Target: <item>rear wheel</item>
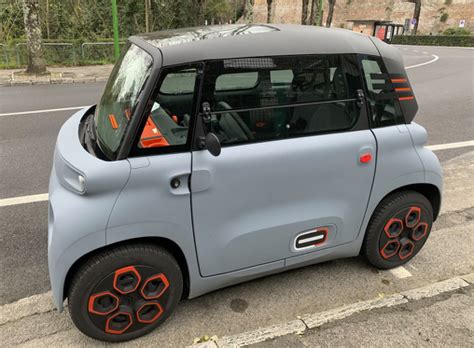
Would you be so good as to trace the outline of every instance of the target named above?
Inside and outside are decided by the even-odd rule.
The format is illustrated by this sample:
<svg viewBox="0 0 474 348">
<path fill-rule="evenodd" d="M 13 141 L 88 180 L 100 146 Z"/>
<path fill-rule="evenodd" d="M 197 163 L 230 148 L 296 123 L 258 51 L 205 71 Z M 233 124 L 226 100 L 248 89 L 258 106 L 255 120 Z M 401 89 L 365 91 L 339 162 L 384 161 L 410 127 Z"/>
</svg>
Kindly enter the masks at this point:
<svg viewBox="0 0 474 348">
<path fill-rule="evenodd" d="M 164 322 L 174 309 L 181 298 L 183 287 L 183 281 L 180 267 L 172 255 L 164 249 L 148 245 L 132 245 L 115 248 L 94 256 L 83 265 L 73 278 L 68 295 L 69 309 L 73 323 L 86 335 L 103 341 L 118 342 L 133 339 L 147 334 Z"/>
<path fill-rule="evenodd" d="M 421 249 L 425 243 L 430 233 L 433 220 L 433 210 L 431 204 L 425 196 L 413 191 L 402 191 L 390 195 L 383 200 L 376 209 L 369 224 L 362 247 L 361 254 L 374 266 L 381 269 L 390 269 L 401 265 L 407 262 L 415 256 Z"/>
</svg>

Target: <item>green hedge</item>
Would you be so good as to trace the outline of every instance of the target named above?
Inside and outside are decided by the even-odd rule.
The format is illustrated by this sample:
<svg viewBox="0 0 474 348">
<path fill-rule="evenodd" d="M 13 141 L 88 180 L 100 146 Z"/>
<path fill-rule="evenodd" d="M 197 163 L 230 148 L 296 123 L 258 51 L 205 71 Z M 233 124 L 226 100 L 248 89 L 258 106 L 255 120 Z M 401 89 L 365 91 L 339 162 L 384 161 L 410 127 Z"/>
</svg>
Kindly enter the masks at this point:
<svg viewBox="0 0 474 348">
<path fill-rule="evenodd" d="M 474 47 L 474 36 L 437 36 L 428 35 L 424 36 L 393 36 L 392 44 L 410 45 L 433 46 L 446 46 L 469 47 Z"/>
</svg>

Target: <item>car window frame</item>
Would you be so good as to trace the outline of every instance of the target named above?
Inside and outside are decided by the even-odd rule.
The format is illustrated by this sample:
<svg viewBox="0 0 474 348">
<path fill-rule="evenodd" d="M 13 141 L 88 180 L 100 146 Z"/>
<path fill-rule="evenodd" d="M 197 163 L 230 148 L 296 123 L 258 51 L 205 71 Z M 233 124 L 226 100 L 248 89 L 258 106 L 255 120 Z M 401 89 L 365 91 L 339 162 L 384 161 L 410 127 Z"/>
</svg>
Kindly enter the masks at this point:
<svg viewBox="0 0 474 348">
<path fill-rule="evenodd" d="M 235 146 L 249 145 L 267 142 L 280 141 L 331 134 L 343 133 L 370 129 L 367 103 L 363 102 L 358 117 L 350 127 L 343 129 L 316 132 L 292 135 L 291 137 L 258 140 L 256 141 L 247 141 L 235 143 L 221 144 L 223 148 Z M 350 59 L 357 69 L 359 76 L 359 88 L 366 93 L 363 73 L 358 56 L 358 54 L 350 53 L 340 53 L 322 54 L 314 53 L 312 54 L 280 55 L 268 56 L 248 57 L 238 58 L 241 59 L 264 58 L 293 58 L 319 56 L 343 56 L 347 59 Z M 282 108 L 288 108 L 298 106 L 325 104 L 346 101 L 357 101 L 355 94 L 354 97 L 345 99 L 325 101 L 268 106 L 258 108 L 236 109 L 231 111 L 238 112 Z M 200 109 L 197 118 L 197 124 L 194 137 L 195 139 L 204 138 L 208 132 L 203 121 L 203 115 L 201 107 L 202 103 L 206 102 L 204 94 L 201 92 L 199 97 L 200 103 Z M 205 60 L 204 72 L 202 78 L 202 91 L 209 87 L 205 84 L 206 78 L 207 64 L 224 60 L 224 59 Z M 193 141 L 192 151 L 203 150 L 198 141 Z M 215 115 L 224 113 L 228 111 L 211 111 Z M 206 92 L 214 95 L 215 90 Z"/>
<path fill-rule="evenodd" d="M 153 87 L 153 91 L 147 101 L 147 106 L 143 114 L 131 147 L 128 157 L 137 157 L 152 156 L 166 154 L 190 152 L 194 141 L 194 130 L 196 126 L 196 120 L 198 117 L 199 111 L 198 107 L 199 103 L 202 85 L 202 79 L 204 62 L 192 62 L 184 64 L 172 65 L 161 68 L 157 77 L 156 82 Z M 185 144 L 179 145 L 174 145 L 159 147 L 141 148 L 139 145 L 142 133 L 154 103 L 160 92 L 160 88 L 164 80 L 169 73 L 181 69 L 191 69 L 196 68 L 196 77 L 193 95 L 192 110 L 190 123 L 187 135 L 187 140 Z M 192 93 L 182 93 L 189 96 Z"/>
</svg>

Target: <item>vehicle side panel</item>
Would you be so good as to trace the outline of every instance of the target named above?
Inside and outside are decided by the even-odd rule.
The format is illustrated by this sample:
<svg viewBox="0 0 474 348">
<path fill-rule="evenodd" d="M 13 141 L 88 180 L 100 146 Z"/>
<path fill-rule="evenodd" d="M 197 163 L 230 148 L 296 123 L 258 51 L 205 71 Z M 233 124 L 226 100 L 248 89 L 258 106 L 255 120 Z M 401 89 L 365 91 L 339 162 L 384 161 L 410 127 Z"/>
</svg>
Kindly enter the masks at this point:
<svg viewBox="0 0 474 348">
<path fill-rule="evenodd" d="M 191 170 L 191 152 L 164 155 L 130 158 L 129 161 L 132 168 L 129 181 L 121 193 L 111 215 L 107 230 L 107 245 L 127 240 L 146 237 L 157 237 L 169 239 L 179 246 L 186 258 L 190 275 L 198 275 L 199 271 L 197 266 L 192 226 L 190 194 L 188 183 Z M 170 183 L 173 178 L 180 179 L 180 186 L 176 189 L 171 187 Z"/>
<path fill-rule="evenodd" d="M 358 162 L 361 154 L 370 153 L 374 158 L 376 147 L 374 136 L 369 130 L 336 133 L 236 146 L 224 147 L 219 157 L 214 157 L 206 151 L 198 151 L 193 154 L 193 173 L 203 171 L 209 173 L 206 190 L 193 176 L 193 213 L 196 243 L 202 276 L 211 276 L 246 268 L 350 242 L 357 237 L 367 205 L 374 176 L 375 159 L 365 164 Z M 292 251 L 293 242 L 298 234 L 321 226 L 329 226 L 328 240 L 317 249 Z"/>
<path fill-rule="evenodd" d="M 49 193 L 48 250 L 49 270 L 55 306 L 61 311 L 63 304 L 63 295 L 65 278 L 71 266 L 81 257 L 105 245 L 105 232 L 108 220 L 114 204 L 121 190 L 127 181 L 130 173 L 130 164 L 126 161 L 107 162 L 96 158 L 85 151 L 79 141 L 78 128 L 81 120 L 88 110 L 84 109 L 72 116 L 63 126 L 59 134 L 55 151 L 53 168 L 50 178 Z M 86 177 L 87 191 L 84 195 L 77 194 L 64 187 L 67 183 L 67 174 L 71 173 L 70 168 L 80 168 L 80 172 Z"/>
</svg>

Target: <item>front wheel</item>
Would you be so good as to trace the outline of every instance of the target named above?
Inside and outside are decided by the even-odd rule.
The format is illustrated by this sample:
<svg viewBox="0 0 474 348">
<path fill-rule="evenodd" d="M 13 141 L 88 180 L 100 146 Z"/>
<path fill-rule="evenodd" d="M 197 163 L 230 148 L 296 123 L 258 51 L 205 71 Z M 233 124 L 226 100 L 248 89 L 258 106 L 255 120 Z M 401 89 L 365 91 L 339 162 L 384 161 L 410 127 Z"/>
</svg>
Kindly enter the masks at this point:
<svg viewBox="0 0 474 348">
<path fill-rule="evenodd" d="M 72 320 L 79 330 L 88 336 L 102 341 L 117 342 L 133 339 L 147 334 L 163 323 L 174 309 L 180 300 L 183 289 L 182 273 L 178 264 L 172 255 L 164 249 L 148 245 L 130 245 L 111 249 L 90 258 L 73 277 L 68 295 L 69 309 Z"/>
<path fill-rule="evenodd" d="M 361 250 L 361 255 L 367 259 L 369 263 L 378 268 L 383 269 L 388 269 L 397 267 L 407 262 L 415 256 L 421 249 L 425 243 L 430 233 L 433 221 L 433 209 L 431 204 L 425 196 L 413 191 L 404 191 L 394 193 L 386 197 L 377 207 L 369 223 Z"/>
</svg>

